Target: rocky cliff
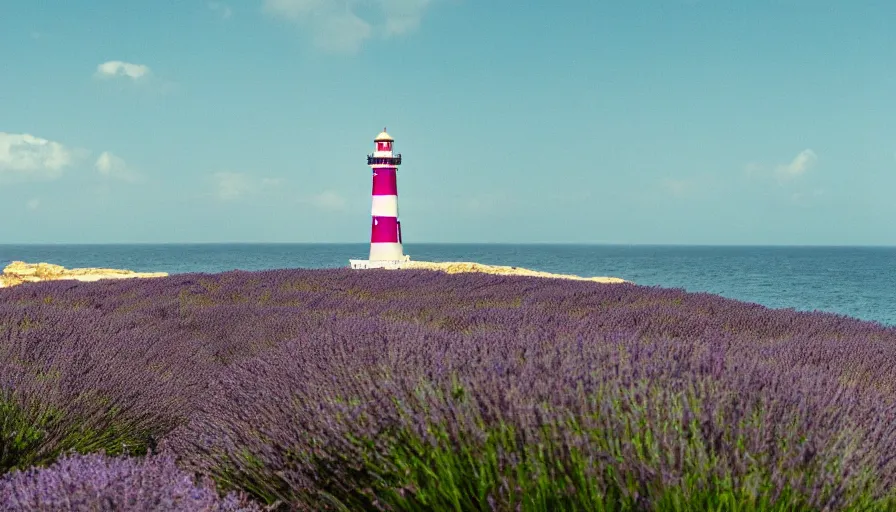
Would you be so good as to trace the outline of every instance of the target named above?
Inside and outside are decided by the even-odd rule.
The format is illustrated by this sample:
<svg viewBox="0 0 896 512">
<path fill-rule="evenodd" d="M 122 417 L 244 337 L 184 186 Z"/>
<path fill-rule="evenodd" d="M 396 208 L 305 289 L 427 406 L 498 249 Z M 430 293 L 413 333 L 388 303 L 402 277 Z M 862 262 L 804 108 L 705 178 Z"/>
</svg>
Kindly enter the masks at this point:
<svg viewBox="0 0 896 512">
<path fill-rule="evenodd" d="M 13 286 L 27 282 L 36 282 L 54 280 L 96 281 L 104 279 L 144 278 L 163 277 L 169 275 L 163 272 L 141 273 L 128 270 L 97 268 L 79 268 L 67 269 L 63 266 L 46 263 L 27 263 L 20 261 L 15 261 L 5 267 L 0 278 L 0 288 Z"/>
</svg>

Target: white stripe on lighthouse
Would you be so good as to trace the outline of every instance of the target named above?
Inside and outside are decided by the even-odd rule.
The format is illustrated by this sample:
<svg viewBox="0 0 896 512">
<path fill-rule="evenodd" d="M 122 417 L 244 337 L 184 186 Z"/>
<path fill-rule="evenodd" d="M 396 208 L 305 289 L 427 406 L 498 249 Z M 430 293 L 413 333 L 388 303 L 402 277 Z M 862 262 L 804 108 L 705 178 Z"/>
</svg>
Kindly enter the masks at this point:
<svg viewBox="0 0 896 512">
<path fill-rule="evenodd" d="M 402 244 L 398 243 L 372 243 L 370 249 L 369 260 L 374 261 L 380 260 L 395 261 L 404 259 L 402 251 Z"/>
<path fill-rule="evenodd" d="M 374 195 L 372 198 L 372 216 L 381 217 L 398 217 L 398 199 L 396 195 Z"/>
</svg>

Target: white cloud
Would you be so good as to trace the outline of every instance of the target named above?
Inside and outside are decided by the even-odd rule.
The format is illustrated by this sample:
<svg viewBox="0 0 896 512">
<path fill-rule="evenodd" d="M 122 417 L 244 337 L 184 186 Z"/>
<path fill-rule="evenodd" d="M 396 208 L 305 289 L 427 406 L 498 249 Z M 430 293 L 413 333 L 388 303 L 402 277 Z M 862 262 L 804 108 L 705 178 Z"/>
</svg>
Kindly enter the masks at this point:
<svg viewBox="0 0 896 512">
<path fill-rule="evenodd" d="M 215 189 L 215 195 L 219 200 L 226 201 L 233 201 L 271 189 L 278 187 L 282 184 L 282 180 L 278 178 L 258 178 L 249 174 L 225 171 L 216 173 L 212 175 Z"/>
<path fill-rule="evenodd" d="M 133 183 L 139 180 L 139 174 L 134 169 L 130 168 L 125 160 L 105 150 L 96 161 L 95 166 L 99 173 L 107 177 Z"/>
<path fill-rule="evenodd" d="M 777 171 L 780 176 L 787 177 L 796 177 L 805 174 L 808 170 L 814 166 L 818 159 L 817 155 L 811 149 L 807 149 L 800 152 L 789 164 L 777 166 Z"/>
<path fill-rule="evenodd" d="M 382 20 L 377 23 L 361 17 L 353 11 L 349 0 L 264 0 L 263 9 L 271 15 L 283 18 L 296 23 L 308 29 L 316 46 L 328 51 L 343 53 L 355 53 L 363 43 L 377 33 L 390 37 L 408 33 L 418 28 L 426 8 L 431 4 L 432 0 L 373 0 L 372 4 L 382 13 Z"/>
<path fill-rule="evenodd" d="M 77 152 L 60 143 L 26 134 L 0 132 L 0 176 L 8 175 L 46 179 L 55 179 L 62 175 L 63 171 L 75 161 Z"/>
<path fill-rule="evenodd" d="M 811 149 L 805 149 L 796 155 L 789 163 L 776 165 L 768 165 L 757 162 L 753 162 L 747 163 L 744 167 L 744 173 L 747 179 L 756 179 L 760 181 L 776 178 L 779 185 L 782 185 L 788 182 L 805 175 L 816 165 L 819 159 L 818 155 Z"/>
<path fill-rule="evenodd" d="M 209 9 L 215 12 L 219 15 L 224 19 L 229 19 L 232 15 L 232 9 L 227 5 L 215 1 L 211 1 L 207 4 Z"/>
<path fill-rule="evenodd" d="M 152 72 L 149 67 L 145 65 L 136 64 L 120 61 L 108 61 L 97 66 L 97 76 L 102 78 L 125 77 L 136 81 L 146 77 Z"/>
<path fill-rule="evenodd" d="M 344 195 L 334 190 L 326 190 L 319 193 L 311 195 L 301 196 L 296 199 L 297 203 L 310 206 L 317 209 L 334 212 L 347 210 L 348 201 Z"/>
<path fill-rule="evenodd" d="M 254 182 L 246 175 L 241 173 L 227 172 L 214 173 L 213 177 L 216 183 L 217 197 L 224 201 L 232 201 L 240 198 L 255 190 Z"/>
<path fill-rule="evenodd" d="M 312 197 L 311 203 L 321 209 L 335 211 L 343 210 L 346 208 L 347 202 L 346 198 L 334 191 L 325 191 Z"/>
<path fill-rule="evenodd" d="M 424 12 L 431 2 L 431 0 L 389 0 L 381 2 L 385 17 L 385 30 L 387 35 L 401 35 L 418 29 Z"/>
<path fill-rule="evenodd" d="M 360 48 L 361 44 L 371 36 L 373 30 L 370 24 L 347 9 L 343 12 L 324 16 L 315 26 L 313 39 L 315 45 L 325 50 L 338 53 L 354 53 Z"/>
<path fill-rule="evenodd" d="M 33 211 L 37 209 L 40 205 L 40 200 L 36 198 L 32 198 L 34 199 L 29 200 L 26 204 L 27 209 Z"/>
<path fill-rule="evenodd" d="M 264 10 L 272 14 L 282 16 L 291 20 L 299 20 L 314 13 L 334 4 L 333 0 L 264 0 Z"/>
<path fill-rule="evenodd" d="M 817 202 L 826 194 L 822 188 L 815 188 L 818 181 L 810 172 L 818 163 L 820 157 L 811 149 L 805 149 L 792 158 L 789 163 L 774 165 L 755 163 L 749 163 L 744 168 L 746 177 L 752 181 L 761 185 L 763 190 L 768 191 L 766 187 L 776 185 L 772 189 L 778 192 L 772 192 L 782 198 L 789 198 L 793 204 L 807 206 Z"/>
</svg>

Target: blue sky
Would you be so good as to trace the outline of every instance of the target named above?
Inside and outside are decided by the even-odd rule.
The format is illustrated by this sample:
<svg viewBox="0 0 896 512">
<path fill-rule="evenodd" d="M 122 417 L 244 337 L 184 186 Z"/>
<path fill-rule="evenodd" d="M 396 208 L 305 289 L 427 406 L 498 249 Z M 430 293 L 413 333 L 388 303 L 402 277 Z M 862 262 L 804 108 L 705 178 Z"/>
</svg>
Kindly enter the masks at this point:
<svg viewBox="0 0 896 512">
<path fill-rule="evenodd" d="M 896 5 L 892 1 L 798 0 L 677 0 L 526 2 L 503 0 L 413 0 L 71 1 L 0 2 L 0 228 L 0 243 L 259 242 L 364 242 L 369 239 L 370 175 L 365 159 L 374 137 L 386 124 L 405 160 L 399 172 L 399 204 L 405 242 L 503 242 L 896 245 Z"/>
</svg>

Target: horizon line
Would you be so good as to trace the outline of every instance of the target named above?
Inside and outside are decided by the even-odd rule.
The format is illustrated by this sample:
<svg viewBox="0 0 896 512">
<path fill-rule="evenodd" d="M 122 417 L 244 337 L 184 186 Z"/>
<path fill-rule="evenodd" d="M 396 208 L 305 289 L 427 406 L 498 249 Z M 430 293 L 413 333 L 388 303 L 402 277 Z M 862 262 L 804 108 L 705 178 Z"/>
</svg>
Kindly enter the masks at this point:
<svg viewBox="0 0 896 512">
<path fill-rule="evenodd" d="M 617 242 L 416 242 L 402 244 L 406 247 L 429 245 L 481 246 L 485 245 L 498 246 L 588 246 L 621 247 L 710 247 L 755 248 L 759 247 L 796 248 L 896 248 L 896 244 L 788 244 L 712 243 L 657 243 L 641 242 L 637 243 Z M 216 241 L 212 242 L 203 242 L 49 242 L 0 242 L 0 247 L 29 246 L 152 246 L 241 245 L 333 245 L 369 245 L 369 242 L 287 242 L 281 241 L 271 242 Z"/>
</svg>

